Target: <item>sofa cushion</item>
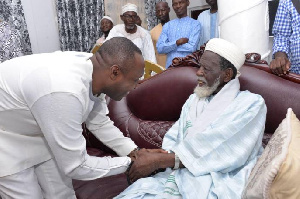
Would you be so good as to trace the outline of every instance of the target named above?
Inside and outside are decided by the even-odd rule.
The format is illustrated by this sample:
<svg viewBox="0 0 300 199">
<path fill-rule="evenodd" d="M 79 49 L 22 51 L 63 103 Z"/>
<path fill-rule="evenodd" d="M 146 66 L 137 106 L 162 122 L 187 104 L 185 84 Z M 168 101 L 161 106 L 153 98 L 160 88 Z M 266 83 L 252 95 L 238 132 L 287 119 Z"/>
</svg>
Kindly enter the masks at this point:
<svg viewBox="0 0 300 199">
<path fill-rule="evenodd" d="M 291 131 L 291 140 L 288 149 L 287 157 L 282 164 L 271 186 L 270 193 L 270 199 L 282 198 L 289 199 L 300 198 L 300 191 L 299 187 L 300 183 L 300 143 L 300 124 L 299 119 L 297 119 L 296 115 L 291 112 L 289 128 L 288 131 Z"/>
<path fill-rule="evenodd" d="M 299 163 L 300 165 L 300 123 L 291 109 L 289 109 L 286 117 L 278 127 L 252 171 L 242 196 L 245 199 L 257 199 L 274 198 L 300 198 L 299 180 L 300 170 Z"/>
</svg>

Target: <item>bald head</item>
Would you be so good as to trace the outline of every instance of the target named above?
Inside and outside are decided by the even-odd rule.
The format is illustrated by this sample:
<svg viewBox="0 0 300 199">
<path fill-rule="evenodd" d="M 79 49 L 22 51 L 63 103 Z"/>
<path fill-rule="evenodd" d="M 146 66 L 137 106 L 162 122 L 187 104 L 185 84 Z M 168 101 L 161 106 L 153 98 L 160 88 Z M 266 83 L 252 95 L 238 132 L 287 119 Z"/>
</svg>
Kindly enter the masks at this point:
<svg viewBox="0 0 300 199">
<path fill-rule="evenodd" d="M 156 4 L 156 8 L 159 7 L 169 7 L 167 2 L 159 1 L 161 2 L 157 2 Z"/>
<path fill-rule="evenodd" d="M 107 41 L 101 46 L 97 52 L 101 57 L 107 67 L 108 67 L 115 64 L 119 66 L 123 73 L 127 73 L 131 69 L 133 60 L 134 60 L 136 54 L 142 55 L 142 53 L 140 49 L 130 40 L 124 37 L 115 37 Z"/>
<path fill-rule="evenodd" d="M 156 17 L 161 21 L 162 25 L 163 25 L 169 21 L 170 19 L 169 17 L 170 7 L 169 7 L 167 2 L 163 2 L 161 1 L 157 3 L 155 9 L 156 13 Z"/>
<path fill-rule="evenodd" d="M 121 100 L 127 93 L 135 88 L 137 84 L 139 79 L 144 73 L 144 60 L 142 54 L 140 50 L 133 42 L 126 38 L 122 37 L 115 37 L 103 43 L 99 49 L 91 58 L 93 66 L 92 81 L 92 91 L 94 95 L 98 94 L 103 93 L 115 100 Z"/>
</svg>

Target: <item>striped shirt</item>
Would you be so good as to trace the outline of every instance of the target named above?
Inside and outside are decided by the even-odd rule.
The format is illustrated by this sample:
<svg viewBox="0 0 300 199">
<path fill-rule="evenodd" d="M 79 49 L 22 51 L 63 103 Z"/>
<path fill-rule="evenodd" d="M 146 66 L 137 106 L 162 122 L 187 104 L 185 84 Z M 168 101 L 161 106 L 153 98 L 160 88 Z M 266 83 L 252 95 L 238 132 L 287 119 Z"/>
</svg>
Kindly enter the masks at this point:
<svg viewBox="0 0 300 199">
<path fill-rule="evenodd" d="M 274 39 L 273 50 L 273 57 L 276 52 L 285 52 L 288 56 L 288 57 L 291 62 L 291 67 L 290 71 L 295 73 L 300 74 L 300 14 L 298 13 L 291 0 L 281 0 L 278 7 L 273 28 Z"/>
</svg>

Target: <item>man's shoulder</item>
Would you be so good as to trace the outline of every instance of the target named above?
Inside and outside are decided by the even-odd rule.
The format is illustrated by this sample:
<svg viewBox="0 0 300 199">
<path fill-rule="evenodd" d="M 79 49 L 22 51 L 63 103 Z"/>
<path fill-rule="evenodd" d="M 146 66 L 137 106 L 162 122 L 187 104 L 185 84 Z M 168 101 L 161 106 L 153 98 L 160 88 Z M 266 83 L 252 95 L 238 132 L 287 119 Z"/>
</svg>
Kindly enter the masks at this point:
<svg viewBox="0 0 300 199">
<path fill-rule="evenodd" d="M 184 20 L 184 23 L 180 24 L 183 26 L 186 26 L 186 24 L 189 24 L 189 28 L 193 30 L 197 30 L 198 29 L 194 29 L 198 26 L 202 26 L 201 25 L 200 21 L 194 19 L 190 17 L 186 17 Z"/>
<path fill-rule="evenodd" d="M 150 34 L 151 34 L 156 31 L 159 30 L 163 29 L 162 28 L 162 26 L 160 22 L 159 24 L 155 26 L 155 27 L 150 30 Z"/>
<path fill-rule="evenodd" d="M 113 29 L 117 29 L 125 27 L 125 25 L 123 24 L 118 24 L 114 26 Z"/>
<path fill-rule="evenodd" d="M 114 33 L 121 32 L 125 31 L 125 25 L 123 24 L 118 24 L 114 26 L 110 31 L 110 33 Z"/>
<path fill-rule="evenodd" d="M 137 29 L 140 31 L 142 31 L 148 33 L 150 32 L 146 29 L 140 26 L 137 26 Z"/>
<path fill-rule="evenodd" d="M 199 21 L 192 18 L 189 18 L 189 20 L 190 20 L 192 24 L 199 25 L 201 23 Z"/>
<path fill-rule="evenodd" d="M 205 18 L 209 15 L 210 11 L 209 9 L 207 10 L 206 10 L 200 13 L 197 18 L 198 22 L 200 20 L 204 20 L 202 19 Z"/>
<path fill-rule="evenodd" d="M 166 25 L 166 27 L 171 26 L 177 23 L 178 23 L 183 26 L 185 26 L 187 22 L 188 23 L 192 25 L 197 25 L 201 23 L 199 21 L 192 18 L 188 16 L 183 18 L 182 19 L 176 18 L 172 20 L 171 20 L 163 26 L 165 27 Z"/>
<path fill-rule="evenodd" d="M 253 93 L 247 90 L 245 91 L 240 91 L 235 99 L 241 103 L 260 103 L 264 104 L 265 102 L 262 96 L 258 94 Z"/>
<path fill-rule="evenodd" d="M 294 7 L 293 2 L 292 4 L 292 0 L 280 0 L 278 7 L 279 9 L 281 6 L 281 10 L 283 8 L 290 10 Z"/>
<path fill-rule="evenodd" d="M 151 38 L 150 32 L 142 27 L 138 26 L 137 25 L 137 29 L 139 33 L 140 36 L 141 34 L 141 38 L 146 39 L 150 39 L 148 38 L 152 39 Z"/>
</svg>

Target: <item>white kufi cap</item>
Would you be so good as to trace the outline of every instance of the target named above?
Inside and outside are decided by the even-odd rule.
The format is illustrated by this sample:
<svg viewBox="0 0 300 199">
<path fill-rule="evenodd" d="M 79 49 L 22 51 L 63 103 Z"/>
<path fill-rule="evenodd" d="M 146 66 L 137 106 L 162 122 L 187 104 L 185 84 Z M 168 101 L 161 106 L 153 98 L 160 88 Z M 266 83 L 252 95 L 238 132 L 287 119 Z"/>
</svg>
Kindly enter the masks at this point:
<svg viewBox="0 0 300 199">
<path fill-rule="evenodd" d="M 136 5 L 131 3 L 127 3 L 126 5 L 122 6 L 122 14 L 126 13 L 124 12 L 132 11 L 137 13 L 137 6 Z"/>
<path fill-rule="evenodd" d="M 235 66 L 238 71 L 243 64 L 244 64 L 245 60 L 245 55 L 240 48 L 239 48 L 234 44 L 223 39 L 218 38 L 214 38 L 210 40 L 209 40 L 207 44 L 206 45 L 205 50 L 211 51 L 223 57 L 229 61 Z"/>
<path fill-rule="evenodd" d="M 100 21 L 100 23 L 103 19 L 107 19 L 110 20 L 113 24 L 113 19 L 112 18 L 108 16 L 104 16 Z"/>
</svg>

